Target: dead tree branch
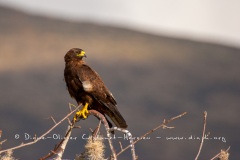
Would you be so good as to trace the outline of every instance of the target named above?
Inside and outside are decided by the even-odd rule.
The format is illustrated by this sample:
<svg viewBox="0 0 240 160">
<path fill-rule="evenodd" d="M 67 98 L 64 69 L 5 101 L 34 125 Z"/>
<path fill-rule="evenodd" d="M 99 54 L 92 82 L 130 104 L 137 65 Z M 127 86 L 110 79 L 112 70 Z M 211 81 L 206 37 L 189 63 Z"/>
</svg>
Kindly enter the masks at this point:
<svg viewBox="0 0 240 160">
<path fill-rule="evenodd" d="M 77 107 L 72 111 L 68 114 L 61 120 L 57 123 L 51 128 L 46 132 L 39 137 L 35 139 L 34 140 L 34 141 L 27 143 L 23 143 L 19 145 L 8 149 L 2 150 L 1 149 L 0 154 L 4 152 L 6 152 L 10 150 L 14 150 L 27 146 L 31 145 L 36 143 L 42 139 L 53 130 L 65 120 L 80 108 L 82 105 L 80 105 Z"/>
<path fill-rule="evenodd" d="M 93 115 L 100 119 L 100 123 L 101 121 L 104 125 L 107 133 L 107 137 L 112 154 L 112 158 L 115 160 L 117 159 L 116 153 L 112 143 L 111 132 L 111 131 L 116 130 L 123 132 L 127 134 L 130 140 L 130 142 L 132 145 L 132 151 L 133 159 L 136 160 L 135 152 L 131 134 L 129 131 L 115 127 L 112 129 L 110 129 L 107 121 L 105 117 L 99 112 L 95 110 L 89 110 L 89 115 Z M 53 151 L 49 151 L 51 152 L 47 155 L 41 158 L 40 159 L 40 160 L 44 160 L 48 158 L 54 156 L 52 155 L 56 155 L 57 156 L 53 159 L 59 160 L 61 159 L 68 141 L 69 138 L 72 130 L 74 127 L 74 122 L 73 120 L 71 124 L 70 124 L 66 134 L 63 140 L 55 147 Z M 97 135 L 99 131 L 101 122 L 95 130 L 92 134 L 93 134 L 93 138 L 97 136 Z"/>
<path fill-rule="evenodd" d="M 74 129 L 74 122 L 75 124 L 74 120 L 68 127 L 67 132 L 66 130 L 66 134 L 63 139 L 64 140 L 61 140 L 59 144 L 55 147 L 53 151 L 49 151 L 51 152 L 47 155 L 41 158 L 40 159 L 40 160 L 44 160 L 48 158 L 54 156 L 52 155 L 56 155 L 54 159 L 57 160 L 61 160 L 67 144 L 69 139 L 70 139 L 70 138 L 72 131 L 73 127 Z"/>
<path fill-rule="evenodd" d="M 104 125 L 107 133 L 107 137 L 109 144 L 112 154 L 114 160 L 118 159 L 117 158 L 115 150 L 112 143 L 110 129 L 107 121 L 105 117 L 99 112 L 95 110 L 89 110 L 89 114 L 91 114 L 95 116 L 101 120 L 101 121 Z"/>
<path fill-rule="evenodd" d="M 158 126 L 153 129 L 148 131 L 148 132 L 143 135 L 138 139 L 133 142 L 133 144 L 135 144 L 139 141 L 141 140 L 148 135 L 160 128 L 170 128 L 166 126 L 168 125 L 167 124 L 177 119 L 182 117 L 183 116 L 187 114 L 187 112 L 185 112 L 177 116 L 173 117 L 172 118 L 168 120 L 164 120 L 162 124 Z M 131 144 L 129 145 L 119 152 L 117 155 L 118 156 L 125 151 L 131 147 Z"/>
<path fill-rule="evenodd" d="M 208 112 L 204 111 L 204 116 L 203 127 L 202 136 L 199 149 L 197 154 L 195 158 L 195 160 L 197 160 L 199 156 L 204 142 L 205 137 L 206 123 L 207 113 Z"/>
<path fill-rule="evenodd" d="M 132 155 L 132 159 L 135 160 L 137 159 L 136 152 L 135 154 L 135 149 L 133 140 L 132 135 L 128 130 L 116 127 L 114 127 L 109 130 L 111 131 L 115 131 L 116 130 L 122 132 L 126 134 L 130 142 L 131 151 Z M 123 150 L 121 144 L 120 147 L 121 145 L 121 150 Z"/>
</svg>

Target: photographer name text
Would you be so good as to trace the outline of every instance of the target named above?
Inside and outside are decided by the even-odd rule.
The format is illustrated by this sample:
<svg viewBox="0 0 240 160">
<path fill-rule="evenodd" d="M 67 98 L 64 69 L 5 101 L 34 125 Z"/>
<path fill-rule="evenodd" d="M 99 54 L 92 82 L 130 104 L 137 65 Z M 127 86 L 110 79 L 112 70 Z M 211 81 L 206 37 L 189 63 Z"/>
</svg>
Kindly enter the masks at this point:
<svg viewBox="0 0 240 160">
<path fill-rule="evenodd" d="M 114 139 L 131 140 L 129 139 L 136 140 L 140 140 L 138 139 L 145 140 L 157 139 L 171 141 L 192 140 L 199 140 L 199 142 L 202 138 L 203 137 L 193 135 L 187 136 L 186 137 L 182 136 L 177 136 L 155 137 L 147 137 L 142 136 L 136 137 L 129 137 L 125 134 L 122 136 L 116 136 L 114 135 L 110 137 L 102 137 L 98 136 L 95 138 L 107 139 L 111 139 L 116 140 Z M 33 134 L 34 135 L 32 135 L 28 133 L 24 133 L 22 134 L 15 134 L 15 139 L 25 140 L 25 141 L 41 139 L 44 140 L 52 139 L 55 140 L 59 140 L 66 139 L 66 137 L 60 134 L 55 134 L 55 133 L 48 136 L 43 137 L 41 136 L 39 137 Z M 220 141 L 224 143 L 226 143 L 226 139 L 225 137 L 217 136 L 213 136 L 211 137 L 208 135 L 203 136 L 204 140 L 211 140 Z M 76 140 L 81 139 L 86 140 L 90 138 L 90 136 L 86 134 L 82 134 L 82 136 L 75 136 L 71 137 L 71 136 L 67 139 L 71 140 Z"/>
</svg>

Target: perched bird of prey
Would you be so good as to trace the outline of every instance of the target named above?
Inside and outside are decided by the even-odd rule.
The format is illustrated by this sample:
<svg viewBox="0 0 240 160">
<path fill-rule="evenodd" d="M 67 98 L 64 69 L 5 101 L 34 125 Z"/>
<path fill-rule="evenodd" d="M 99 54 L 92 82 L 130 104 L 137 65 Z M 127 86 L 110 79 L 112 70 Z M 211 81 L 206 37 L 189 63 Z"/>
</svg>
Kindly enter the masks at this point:
<svg viewBox="0 0 240 160">
<path fill-rule="evenodd" d="M 97 72 L 92 69 L 83 61 L 83 57 L 87 57 L 85 53 L 82 49 L 77 48 L 73 48 L 68 51 L 64 57 L 65 61 L 65 65 L 64 76 L 67 86 L 69 92 L 71 96 L 76 100 L 78 104 L 82 104 L 83 108 L 77 112 L 74 119 L 80 118 L 84 119 L 87 118 L 88 113 L 88 109 L 92 109 L 96 110 L 102 114 L 106 117 L 106 115 L 111 118 L 111 119 L 117 127 L 123 128 L 127 128 L 126 122 L 118 110 L 116 106 L 117 104 L 111 92 L 107 88 L 100 77 Z M 110 127 L 112 127 L 112 125 L 108 119 L 106 118 L 108 122 Z"/>
</svg>

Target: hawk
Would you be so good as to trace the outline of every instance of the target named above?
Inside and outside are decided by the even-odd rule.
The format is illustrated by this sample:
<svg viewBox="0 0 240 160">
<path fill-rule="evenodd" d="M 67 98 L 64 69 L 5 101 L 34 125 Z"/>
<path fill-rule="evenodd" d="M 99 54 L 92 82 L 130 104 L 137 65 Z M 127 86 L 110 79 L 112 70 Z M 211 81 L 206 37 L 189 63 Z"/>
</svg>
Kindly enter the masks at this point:
<svg viewBox="0 0 240 160">
<path fill-rule="evenodd" d="M 102 80 L 96 71 L 89 67 L 82 59 L 86 56 L 85 52 L 81 49 L 77 48 L 71 48 L 66 54 L 64 58 L 65 60 L 65 65 L 64 76 L 65 80 L 70 96 L 74 98 L 77 101 L 78 105 L 82 104 L 83 106 L 81 110 L 76 113 L 74 120 L 78 118 L 86 119 L 88 114 L 88 109 L 92 109 L 96 110 L 102 114 L 106 117 L 106 114 L 112 120 L 117 127 L 122 128 L 127 128 L 126 122 L 120 113 L 117 108 L 117 104 L 112 94 L 107 88 Z M 111 128 L 112 126 L 111 122 L 106 118 L 108 122 Z"/>
</svg>

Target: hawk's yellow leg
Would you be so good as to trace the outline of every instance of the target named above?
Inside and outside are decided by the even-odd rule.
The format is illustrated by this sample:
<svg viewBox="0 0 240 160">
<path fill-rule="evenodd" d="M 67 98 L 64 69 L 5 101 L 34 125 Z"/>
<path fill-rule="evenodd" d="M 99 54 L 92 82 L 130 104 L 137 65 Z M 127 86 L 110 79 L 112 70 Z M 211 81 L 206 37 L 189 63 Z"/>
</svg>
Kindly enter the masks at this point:
<svg viewBox="0 0 240 160">
<path fill-rule="evenodd" d="M 85 119 L 87 118 L 89 112 L 88 109 L 88 105 L 90 104 L 86 103 L 84 107 L 82 107 L 82 109 L 80 111 L 76 112 L 76 113 L 74 117 L 74 121 L 76 121 L 78 117 Z"/>
</svg>

